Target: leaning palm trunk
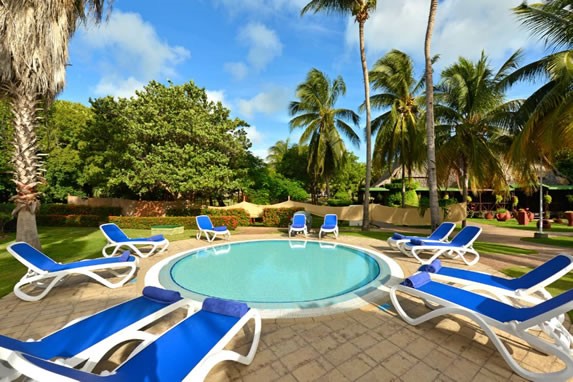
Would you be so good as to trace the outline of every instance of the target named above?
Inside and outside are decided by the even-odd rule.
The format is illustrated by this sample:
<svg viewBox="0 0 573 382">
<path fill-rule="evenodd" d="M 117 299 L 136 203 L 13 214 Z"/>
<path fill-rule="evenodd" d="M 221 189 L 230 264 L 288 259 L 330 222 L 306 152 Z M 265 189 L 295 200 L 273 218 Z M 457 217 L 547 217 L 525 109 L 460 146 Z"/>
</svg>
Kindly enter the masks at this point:
<svg viewBox="0 0 573 382">
<path fill-rule="evenodd" d="M 13 155 L 14 175 L 17 191 L 17 195 L 11 197 L 15 204 L 13 215 L 17 217 L 17 223 L 16 240 L 26 242 L 38 249 L 41 249 L 36 223 L 36 212 L 39 206 L 38 194 L 35 189 L 42 179 L 40 171 L 41 162 L 37 154 L 37 143 L 35 129 L 37 122 L 37 100 L 35 95 L 28 94 L 24 88 L 16 88 L 11 91 L 14 132 L 14 151 Z"/>
<path fill-rule="evenodd" d="M 371 144 L 371 117 L 370 94 L 369 75 L 365 52 L 364 27 L 367 15 L 364 18 L 359 20 L 359 35 L 361 59 L 364 81 L 365 102 L 366 110 L 366 167 L 365 186 L 363 210 L 363 216 L 362 231 L 369 231 L 369 201 L 370 195 L 369 190 L 371 183 L 371 172 L 372 168 L 371 151 L 372 151 Z"/>
<path fill-rule="evenodd" d="M 427 145 L 428 161 L 427 161 L 429 196 L 431 220 L 432 230 L 438 226 L 440 221 L 438 199 L 437 184 L 436 156 L 434 122 L 434 103 L 433 80 L 433 73 L 430 49 L 431 47 L 431 40 L 438 4 L 438 0 L 431 0 L 430 5 L 430 9 L 425 40 L 425 64 L 426 86 L 426 123 Z"/>
</svg>

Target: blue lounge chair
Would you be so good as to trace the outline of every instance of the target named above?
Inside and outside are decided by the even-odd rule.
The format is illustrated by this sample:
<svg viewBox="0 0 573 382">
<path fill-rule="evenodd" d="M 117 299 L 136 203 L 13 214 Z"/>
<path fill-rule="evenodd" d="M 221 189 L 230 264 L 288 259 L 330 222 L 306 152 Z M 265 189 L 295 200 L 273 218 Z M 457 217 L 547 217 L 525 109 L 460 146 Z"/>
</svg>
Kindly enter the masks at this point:
<svg viewBox="0 0 573 382">
<path fill-rule="evenodd" d="M 289 227 L 289 231 L 288 234 L 290 238 L 293 234 L 303 233 L 307 238 L 308 232 L 306 221 L 306 216 L 303 212 L 299 214 L 295 213 L 292 219 L 292 223 Z"/>
<path fill-rule="evenodd" d="M 36 380 L 49 381 L 64 380 L 93 381 L 202 381 L 212 368 L 222 361 L 231 360 L 248 365 L 253 361 L 258 345 L 261 332 L 261 317 L 255 310 L 249 309 L 246 304 L 209 298 L 204 301 L 202 309 L 177 324 L 146 346 L 134 350 L 134 354 L 116 369 L 106 375 L 97 375 L 65 366 L 20 352 L 12 352 L 7 361 L 10 365 L 28 377 Z M 245 356 L 230 350 L 224 349 L 233 338 L 251 319 L 255 322 L 254 338 L 248 354 Z"/>
<path fill-rule="evenodd" d="M 168 291 L 153 287 L 145 287 L 141 296 L 86 317 L 75 321 L 39 340 L 22 341 L 0 335 L 0 360 L 7 360 L 13 351 L 22 352 L 41 359 L 58 359 L 65 364 L 74 367 L 85 362 L 81 369 L 91 371 L 106 353 L 120 343 L 130 340 L 143 340 L 148 342 L 154 337 L 139 330 L 174 311 L 189 304 L 189 301 L 183 300 L 178 292 Z M 20 374 L 13 369 L 0 369 L 0 380 L 16 378 Z"/>
<path fill-rule="evenodd" d="M 326 214 L 324 218 L 324 222 L 321 227 L 318 236 L 319 240 L 323 234 L 325 235 L 328 233 L 333 233 L 335 238 L 336 238 L 337 240 L 339 231 L 338 226 L 338 219 L 336 214 Z"/>
<path fill-rule="evenodd" d="M 430 241 L 447 242 L 448 237 L 452 233 L 455 228 L 455 223 L 449 222 L 444 222 L 427 237 L 412 236 L 408 236 L 397 233 L 394 233 L 387 241 L 388 245 L 393 248 L 395 248 L 406 254 L 403 248 L 406 243 L 410 242 L 411 239 L 416 239 L 426 241 Z"/>
<path fill-rule="evenodd" d="M 109 243 L 102 249 L 102 253 L 106 258 L 117 254 L 123 249 L 128 249 L 142 258 L 148 257 L 156 253 L 158 254 L 164 252 L 169 247 L 169 241 L 162 235 L 157 235 L 144 238 L 129 238 L 115 223 L 108 223 L 100 225 L 100 229 Z"/>
<path fill-rule="evenodd" d="M 481 232 L 481 228 L 474 226 L 466 226 L 448 243 L 442 242 L 416 239 L 412 239 L 404 245 L 404 249 L 403 253 L 418 260 L 421 264 L 428 264 L 442 255 L 445 255 L 452 258 L 460 258 L 468 265 L 473 265 L 479 261 L 479 253 L 473 248 L 473 244 Z M 427 260 L 423 260 L 418 256 L 424 252 L 429 252 L 433 255 Z M 469 253 L 475 257 L 470 261 L 465 257 Z"/>
<path fill-rule="evenodd" d="M 408 324 L 417 325 L 439 316 L 450 314 L 459 314 L 469 318 L 479 325 L 508 364 L 516 373 L 527 379 L 535 381 L 565 381 L 573 376 L 573 367 L 572 348 L 573 338 L 566 328 L 556 318 L 573 308 L 573 289 L 551 299 L 530 307 L 517 307 L 465 290 L 431 280 L 430 275 L 424 271 L 406 279 L 403 283 L 392 287 L 390 291 L 391 301 L 399 314 Z M 538 373 L 526 369 L 515 360 L 496 332 L 494 328 L 520 338 L 536 349 L 546 354 L 554 355 L 564 363 L 564 368 L 556 372 L 544 373 Z M 423 300 L 438 307 L 416 318 L 411 317 L 406 313 L 397 296 L 398 291 Z M 549 336 L 550 341 L 529 331 L 540 328 Z"/>
<path fill-rule="evenodd" d="M 38 301 L 47 295 L 57 283 L 67 276 L 72 275 L 85 275 L 110 288 L 121 287 L 132 278 L 137 269 L 138 263 L 136 258 L 127 252 L 120 256 L 112 258 L 103 258 L 83 260 L 65 264 L 58 263 L 25 242 L 16 242 L 7 247 L 8 252 L 28 268 L 27 272 L 14 287 L 14 294 L 21 299 L 27 301 Z M 112 282 L 102 276 L 97 272 L 110 272 L 116 277 L 121 277 L 118 281 Z"/>
<path fill-rule="evenodd" d="M 556 256 L 527 273 L 517 278 L 506 278 L 469 270 L 443 266 L 438 258 L 430 264 L 422 265 L 418 270 L 431 273 L 433 280 L 450 283 L 454 283 L 459 287 L 466 290 L 486 292 L 494 296 L 499 300 L 509 304 L 516 302 L 525 301 L 531 303 L 539 303 L 552 297 L 544 288 L 573 270 L 573 256 L 564 254 Z"/>
<path fill-rule="evenodd" d="M 199 231 L 196 236 L 197 240 L 200 240 L 202 234 L 204 233 L 206 238 L 208 242 L 212 242 L 217 236 L 225 236 L 228 241 L 231 235 L 229 231 L 226 226 L 221 226 L 215 227 L 207 215 L 201 215 L 196 217 L 196 221 Z"/>
</svg>

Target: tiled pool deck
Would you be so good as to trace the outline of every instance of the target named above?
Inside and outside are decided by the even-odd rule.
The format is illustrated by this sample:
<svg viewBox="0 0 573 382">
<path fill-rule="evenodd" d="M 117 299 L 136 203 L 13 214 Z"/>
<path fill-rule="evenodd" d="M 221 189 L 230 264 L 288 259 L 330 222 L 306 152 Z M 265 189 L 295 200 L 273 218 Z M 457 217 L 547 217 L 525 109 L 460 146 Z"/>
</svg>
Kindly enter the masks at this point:
<svg viewBox="0 0 573 382">
<path fill-rule="evenodd" d="M 215 367 L 206 381 L 416 381 L 515 381 L 524 379 L 514 374 L 477 325 L 457 317 L 438 318 L 416 327 L 411 326 L 402 321 L 387 301 L 370 301 L 365 306 L 357 310 L 310 318 L 264 320 L 261 341 L 253 363 L 248 366 L 227 362 Z M 84 316 L 139 295 L 144 285 L 144 276 L 147 269 L 162 259 L 182 251 L 205 245 L 205 241 L 192 239 L 173 243 L 167 252 L 141 261 L 137 279 L 122 288 L 112 290 L 79 277 L 67 280 L 64 285 L 57 287 L 42 301 L 34 303 L 21 301 L 12 294 L 0 299 L 0 333 L 21 339 L 40 338 L 76 318 Z M 560 367 L 557 359 L 532 351 L 518 339 L 505 337 L 514 356 L 531 370 L 546 371 Z M 407 276 L 419 266 L 412 259 L 406 258 L 393 251 L 382 241 L 342 235 L 338 242 L 361 246 L 382 252 L 397 261 Z M 268 233 L 244 229 L 234 234 L 231 241 L 283 237 L 287 234 Z M 497 261 L 484 259 L 471 269 L 493 272 L 504 264 Z M 249 349 L 249 338 L 238 337 L 232 347 L 239 350 Z M 422 305 L 412 301 L 408 312 L 426 311 Z M 496 232 L 490 232 L 489 240 L 495 241 Z M 461 266 L 461 262 L 445 260 L 451 264 Z M 507 244 L 507 234 L 499 232 Z"/>
</svg>

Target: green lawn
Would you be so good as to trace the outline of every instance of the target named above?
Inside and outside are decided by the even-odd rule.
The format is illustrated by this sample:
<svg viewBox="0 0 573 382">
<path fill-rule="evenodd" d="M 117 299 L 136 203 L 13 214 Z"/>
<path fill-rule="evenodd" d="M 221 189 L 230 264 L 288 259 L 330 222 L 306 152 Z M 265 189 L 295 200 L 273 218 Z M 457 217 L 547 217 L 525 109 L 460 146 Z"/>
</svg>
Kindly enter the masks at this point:
<svg viewBox="0 0 573 382">
<path fill-rule="evenodd" d="M 106 241 L 103 235 L 98 228 L 54 227 L 39 227 L 38 229 L 44 253 L 49 256 L 55 261 L 64 263 L 102 256 L 101 250 L 105 246 Z M 12 291 L 13 285 L 26 273 L 26 268 L 18 261 L 13 258 L 6 250 L 7 245 L 14 241 L 16 234 L 10 233 L 0 238 L 0 297 L 4 296 Z M 125 229 L 126 234 L 131 237 L 141 237 L 150 236 L 150 230 L 145 230 Z M 183 234 L 179 235 L 168 236 L 169 241 L 173 241 L 187 239 L 195 234 L 195 231 L 187 231 Z"/>
<path fill-rule="evenodd" d="M 507 221 L 503 222 L 498 221 L 495 219 L 490 220 L 484 219 L 471 218 L 467 220 L 469 224 L 476 223 L 492 225 L 500 227 L 517 229 L 529 231 L 537 231 L 538 229 L 536 225 L 537 221 L 533 221 L 526 225 L 519 225 L 516 219 L 511 219 Z M 566 226 L 568 224 L 558 223 L 552 223 L 552 228 L 543 230 L 549 233 L 554 232 L 562 232 L 569 233 L 573 234 L 573 227 Z"/>
<path fill-rule="evenodd" d="M 534 243 L 563 247 L 564 248 L 573 248 L 573 237 L 565 236 L 554 236 L 547 238 L 535 238 L 531 237 L 521 238 L 521 240 Z"/>
</svg>

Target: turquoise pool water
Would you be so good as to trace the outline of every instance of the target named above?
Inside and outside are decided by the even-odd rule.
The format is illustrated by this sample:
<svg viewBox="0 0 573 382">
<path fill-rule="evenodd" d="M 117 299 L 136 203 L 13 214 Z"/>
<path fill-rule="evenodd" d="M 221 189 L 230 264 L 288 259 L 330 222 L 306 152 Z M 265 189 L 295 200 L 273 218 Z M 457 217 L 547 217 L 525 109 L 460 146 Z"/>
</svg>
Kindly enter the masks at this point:
<svg viewBox="0 0 573 382">
<path fill-rule="evenodd" d="M 388 266 L 382 261 L 357 248 L 338 244 L 297 240 L 262 240 L 258 241 L 225 244 L 193 251 L 170 260 L 159 271 L 159 281 L 162 287 L 179 290 L 185 297 L 198 298 L 211 296 L 248 302 L 255 306 L 261 304 L 266 308 L 314 307 L 323 306 L 353 298 L 360 294 L 359 290 L 376 280 L 375 287 L 384 282 L 389 275 Z"/>
</svg>

